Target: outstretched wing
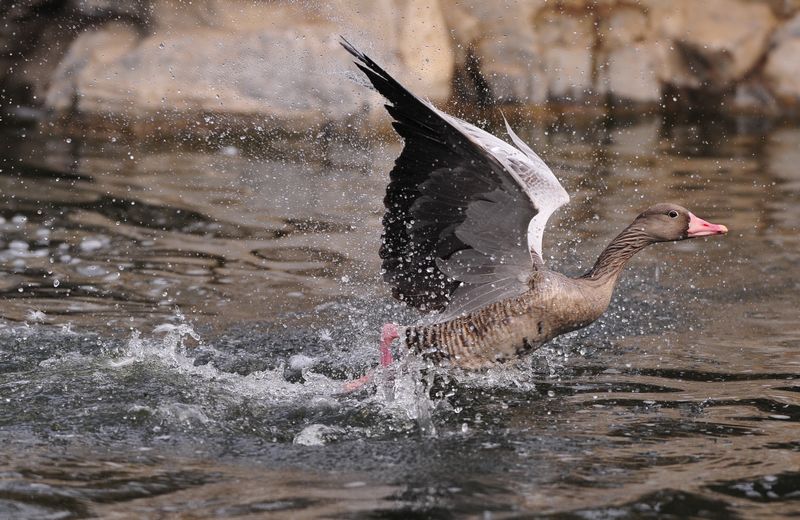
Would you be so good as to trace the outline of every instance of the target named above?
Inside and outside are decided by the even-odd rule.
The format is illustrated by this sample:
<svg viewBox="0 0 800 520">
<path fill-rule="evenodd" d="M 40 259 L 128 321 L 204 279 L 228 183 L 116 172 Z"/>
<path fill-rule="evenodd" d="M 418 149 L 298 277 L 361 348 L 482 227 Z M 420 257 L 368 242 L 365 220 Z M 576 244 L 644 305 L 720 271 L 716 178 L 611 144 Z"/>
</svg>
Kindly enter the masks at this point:
<svg viewBox="0 0 800 520">
<path fill-rule="evenodd" d="M 406 143 L 391 172 L 385 200 L 384 231 L 380 254 L 383 261 L 384 279 L 392 285 L 394 297 L 423 310 L 444 310 L 439 319 L 444 320 L 525 292 L 532 272 L 543 264 L 541 248 L 543 229 L 551 214 L 570 199 L 545 163 L 507 127 L 516 148 L 472 125 L 438 110 L 428 102 L 417 98 L 368 57 L 343 40 L 341 45 L 357 59 L 356 63 L 379 93 L 390 102 L 385 106 L 394 120 L 393 126 Z"/>
</svg>

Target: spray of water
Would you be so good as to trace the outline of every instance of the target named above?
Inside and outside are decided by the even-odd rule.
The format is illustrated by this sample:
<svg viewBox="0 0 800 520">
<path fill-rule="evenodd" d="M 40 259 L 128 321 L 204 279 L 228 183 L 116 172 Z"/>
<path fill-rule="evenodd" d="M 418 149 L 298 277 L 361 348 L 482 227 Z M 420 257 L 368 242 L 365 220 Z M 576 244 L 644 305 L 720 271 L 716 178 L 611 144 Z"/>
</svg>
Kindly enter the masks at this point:
<svg viewBox="0 0 800 520">
<path fill-rule="evenodd" d="M 303 369 L 303 383 L 293 383 L 286 380 L 283 375 L 285 366 L 279 366 L 270 370 L 257 371 L 244 375 L 222 371 L 210 364 L 195 364 L 195 360 L 188 353 L 189 348 L 184 345 L 187 337 L 202 343 L 201 338 L 189 324 L 163 324 L 155 328 L 152 337 L 144 337 L 139 331 L 135 331 L 128 342 L 125 354 L 122 358 L 114 361 L 117 366 L 140 362 L 156 362 L 182 374 L 194 377 L 206 384 L 218 386 L 232 394 L 259 399 L 269 402 L 282 402 L 334 396 L 341 391 L 341 383 L 309 369 Z M 219 353 L 212 346 L 204 345 L 205 349 Z"/>
</svg>

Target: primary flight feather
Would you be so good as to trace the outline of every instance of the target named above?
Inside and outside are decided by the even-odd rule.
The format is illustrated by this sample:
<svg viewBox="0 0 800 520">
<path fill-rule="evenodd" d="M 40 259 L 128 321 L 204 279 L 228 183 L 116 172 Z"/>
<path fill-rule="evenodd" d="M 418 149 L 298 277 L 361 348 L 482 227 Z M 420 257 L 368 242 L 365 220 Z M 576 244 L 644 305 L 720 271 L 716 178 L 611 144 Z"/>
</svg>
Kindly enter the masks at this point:
<svg viewBox="0 0 800 520">
<path fill-rule="evenodd" d="M 386 324 L 381 338 L 382 364 L 391 362 L 390 343 L 399 336 L 405 346 L 434 361 L 472 369 L 517 358 L 558 335 L 588 325 L 605 311 L 623 266 L 638 251 L 653 243 L 726 233 L 728 228 L 704 221 L 678 204 L 659 203 L 644 211 L 604 249 L 591 271 L 576 279 L 545 268 L 541 242 L 546 223 L 555 210 L 569 201 L 569 196 L 544 161 L 512 131 L 506 120 L 506 128 L 513 146 L 465 121 L 440 111 L 429 102 L 412 94 L 375 62 L 343 39 L 341 45 L 356 58 L 355 64 L 388 103 L 385 107 L 394 120 L 392 125 L 406 143 L 389 176 L 383 221 L 384 231 L 380 252 L 385 279 L 393 288 L 393 296 L 421 310 L 439 313 L 433 323 L 404 326 Z"/>
</svg>

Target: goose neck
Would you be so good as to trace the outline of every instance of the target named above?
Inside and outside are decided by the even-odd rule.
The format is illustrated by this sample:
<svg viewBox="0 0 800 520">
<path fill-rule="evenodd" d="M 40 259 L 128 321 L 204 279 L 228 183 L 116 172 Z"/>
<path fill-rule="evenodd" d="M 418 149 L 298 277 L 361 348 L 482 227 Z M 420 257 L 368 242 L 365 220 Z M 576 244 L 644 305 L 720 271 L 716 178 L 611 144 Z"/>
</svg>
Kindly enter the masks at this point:
<svg viewBox="0 0 800 520">
<path fill-rule="evenodd" d="M 607 280 L 614 283 L 630 258 L 654 241 L 639 227 L 631 225 L 618 235 L 603 251 L 598 258 L 593 267 L 583 278 L 595 280 Z"/>
</svg>

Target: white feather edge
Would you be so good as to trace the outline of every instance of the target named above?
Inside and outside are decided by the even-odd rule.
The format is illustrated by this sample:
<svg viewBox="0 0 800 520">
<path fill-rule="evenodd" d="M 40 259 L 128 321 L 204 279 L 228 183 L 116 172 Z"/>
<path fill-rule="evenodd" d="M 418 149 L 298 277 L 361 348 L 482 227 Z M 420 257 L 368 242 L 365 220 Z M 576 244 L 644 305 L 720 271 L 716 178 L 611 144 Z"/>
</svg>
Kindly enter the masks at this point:
<svg viewBox="0 0 800 520">
<path fill-rule="evenodd" d="M 455 127 L 467 138 L 494 156 L 511 176 L 523 189 L 538 210 L 537 214 L 528 225 L 527 238 L 529 250 L 536 253 L 543 262 L 542 241 L 547 222 L 554 212 L 570 200 L 569 195 L 546 164 L 513 130 L 503 114 L 505 126 L 514 146 L 473 125 L 439 110 L 427 101 L 428 106 L 434 110 L 437 114 Z M 535 174 L 536 178 L 543 182 L 545 190 L 538 189 L 524 181 L 507 159 L 497 152 L 501 150 L 506 154 L 529 165 Z"/>
</svg>

